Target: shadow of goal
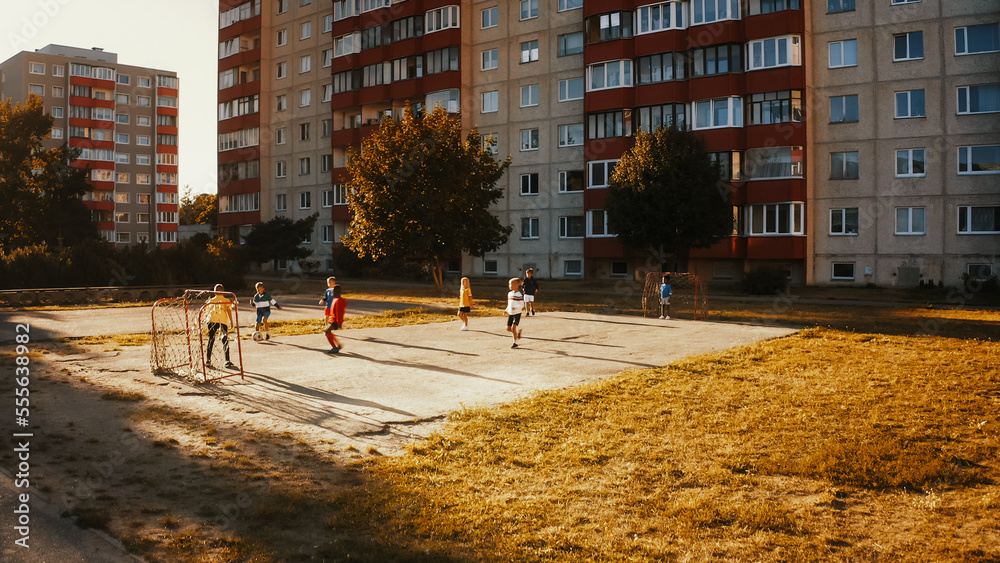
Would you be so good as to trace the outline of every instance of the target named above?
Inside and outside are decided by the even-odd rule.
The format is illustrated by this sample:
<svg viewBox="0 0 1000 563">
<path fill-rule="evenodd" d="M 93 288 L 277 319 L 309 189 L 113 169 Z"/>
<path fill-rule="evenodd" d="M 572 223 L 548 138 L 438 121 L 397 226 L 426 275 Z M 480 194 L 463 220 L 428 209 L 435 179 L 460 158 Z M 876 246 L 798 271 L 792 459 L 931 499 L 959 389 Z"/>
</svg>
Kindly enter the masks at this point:
<svg viewBox="0 0 1000 563">
<path fill-rule="evenodd" d="M 697 275 L 690 273 L 664 272 L 649 272 L 646 277 L 642 297 L 642 304 L 643 316 L 647 318 L 659 316 L 660 308 L 660 286 L 664 276 L 669 275 L 672 292 L 671 299 L 671 307 L 677 306 L 686 309 L 692 310 L 694 321 L 705 317 L 707 309 L 707 293 L 705 284 L 701 281 Z"/>
<path fill-rule="evenodd" d="M 159 299 L 152 306 L 151 356 L 150 363 L 152 372 L 158 374 L 170 374 L 193 379 L 201 378 L 207 383 L 238 375 L 245 380 L 243 365 L 237 299 L 235 293 L 197 290 L 186 290 L 180 297 Z M 221 320 L 228 323 L 230 318 L 232 322 L 223 328 Z M 229 345 L 235 341 L 235 348 Z M 235 338 L 230 338 L 230 334 L 235 334 Z"/>
</svg>

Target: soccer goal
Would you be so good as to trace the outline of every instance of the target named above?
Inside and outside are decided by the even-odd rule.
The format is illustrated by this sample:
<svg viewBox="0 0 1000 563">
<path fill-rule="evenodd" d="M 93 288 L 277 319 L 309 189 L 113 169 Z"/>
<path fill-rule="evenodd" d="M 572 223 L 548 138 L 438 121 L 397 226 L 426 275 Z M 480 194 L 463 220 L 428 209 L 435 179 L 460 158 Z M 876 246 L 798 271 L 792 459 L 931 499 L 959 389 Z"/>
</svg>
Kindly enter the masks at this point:
<svg viewBox="0 0 1000 563">
<path fill-rule="evenodd" d="M 238 375 L 245 379 L 243 367 L 237 300 L 234 293 L 196 290 L 185 290 L 182 296 L 157 300 L 152 307 L 151 369 L 156 374 L 170 374 L 193 378 L 202 378 L 207 383 Z M 209 326 L 213 315 L 228 319 L 227 308 L 231 310 L 233 323 L 228 328 L 230 332 L 235 332 L 235 338 L 231 338 L 218 326 Z M 227 358 L 236 367 L 226 368 Z M 235 348 L 229 345 L 235 341 Z"/>
<path fill-rule="evenodd" d="M 671 301 L 671 310 L 677 312 L 691 310 L 696 321 L 699 317 L 699 313 L 704 318 L 707 304 L 707 292 L 705 286 L 696 274 L 671 272 L 651 272 L 647 274 L 642 297 L 643 317 L 655 317 L 659 316 L 660 296 L 660 286 L 663 276 L 669 275 L 672 292 Z"/>
</svg>

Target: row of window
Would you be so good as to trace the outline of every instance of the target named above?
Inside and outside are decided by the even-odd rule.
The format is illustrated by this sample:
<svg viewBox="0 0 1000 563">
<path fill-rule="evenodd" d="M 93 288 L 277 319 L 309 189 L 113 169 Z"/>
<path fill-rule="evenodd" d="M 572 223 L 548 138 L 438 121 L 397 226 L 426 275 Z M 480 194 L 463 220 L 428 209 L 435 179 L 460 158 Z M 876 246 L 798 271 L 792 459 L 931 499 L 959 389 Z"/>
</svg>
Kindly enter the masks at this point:
<svg viewBox="0 0 1000 563">
<path fill-rule="evenodd" d="M 106 80 L 113 80 L 122 85 L 131 85 L 131 75 L 118 73 L 113 68 L 105 67 L 96 67 L 80 63 L 70 63 L 70 76 L 76 76 Z M 157 87 L 177 89 L 178 85 L 178 80 L 177 76 L 157 75 Z M 46 63 L 28 61 L 28 74 L 46 75 Z M 137 84 L 138 88 L 150 88 L 152 83 L 151 77 L 145 76 L 137 76 Z M 65 76 L 65 66 L 60 64 L 52 64 L 51 69 L 52 76 L 61 77 Z"/>
<path fill-rule="evenodd" d="M 312 157 L 303 157 L 298 159 L 298 176 L 305 176 L 311 174 L 312 170 Z M 320 173 L 330 173 L 333 167 L 333 156 L 329 154 L 320 156 Z M 286 178 L 288 174 L 288 169 L 287 162 L 283 160 L 275 161 L 275 178 Z"/>
<path fill-rule="evenodd" d="M 1000 207 L 992 206 L 958 206 L 957 211 L 957 234 L 1000 234 Z M 895 235 L 926 235 L 926 209 L 922 207 L 897 207 L 895 211 Z M 834 236 L 850 236 L 859 234 L 859 208 L 830 209 L 830 224 L 829 235 Z"/>
<path fill-rule="evenodd" d="M 418 55 L 413 55 L 368 65 L 361 69 L 354 69 L 333 74 L 333 93 L 359 90 L 364 87 L 378 86 L 395 82 L 412 79 L 443 72 L 459 70 L 460 52 L 458 47 L 448 47 Z"/>
<path fill-rule="evenodd" d="M 345 184 L 334 184 L 330 190 L 321 190 L 321 204 L 323 208 L 329 208 L 335 205 L 347 205 L 347 190 Z M 303 191 L 298 194 L 299 198 L 299 210 L 307 210 L 312 208 L 312 191 Z M 275 211 L 280 212 L 287 211 L 288 207 L 287 198 L 287 194 L 280 193 L 275 195 Z"/>
<path fill-rule="evenodd" d="M 856 278 L 856 263 L 852 262 L 833 262 L 831 265 L 831 280 L 838 281 L 854 281 Z M 993 274 L 993 264 L 971 263 L 966 265 L 966 273 L 976 280 L 984 281 L 990 278 Z M 866 265 L 865 274 L 871 275 L 871 267 Z"/>
<path fill-rule="evenodd" d="M 128 184 L 130 180 L 130 174 L 122 172 L 117 173 L 112 170 L 91 170 L 90 181 L 115 182 L 118 184 Z M 178 175 L 175 173 L 156 173 L 156 185 L 177 185 Z M 138 173 L 135 174 L 136 184 L 147 185 L 151 183 L 152 174 Z"/>
<path fill-rule="evenodd" d="M 968 115 L 1000 112 L 1000 82 L 956 87 L 956 114 L 961 115 Z M 894 92 L 894 117 L 900 119 L 926 117 L 925 98 L 925 89 Z M 830 123 L 838 123 L 859 122 L 860 114 L 858 95 L 846 95 L 830 97 Z"/>
<path fill-rule="evenodd" d="M 101 100 L 110 99 L 110 91 L 106 90 L 93 89 L 88 86 L 74 85 L 71 90 L 70 95 L 76 97 L 84 97 Z M 156 96 L 156 107 L 178 107 L 178 98 L 174 96 Z M 44 98 L 46 90 L 45 85 L 39 84 L 28 84 L 28 92 Z M 152 96 L 135 96 L 136 107 L 152 107 Z M 130 94 L 114 94 L 117 105 L 127 106 L 131 104 Z M 51 97 L 62 99 L 66 98 L 64 86 L 51 86 Z M 106 108 L 92 108 L 105 110 L 112 111 Z"/>
<path fill-rule="evenodd" d="M 1000 22 L 976 25 L 955 28 L 955 52 L 956 56 L 1000 52 Z M 893 35 L 893 60 L 897 62 L 924 59 L 923 36 L 922 30 Z M 858 52 L 857 39 L 847 39 L 828 43 L 828 68 L 854 67 L 858 65 Z"/>
<path fill-rule="evenodd" d="M 958 146 L 957 171 L 958 175 L 1000 174 L 1000 145 Z M 922 148 L 896 150 L 895 178 L 926 176 L 926 150 Z M 831 152 L 831 169 L 830 180 L 859 179 L 859 152 Z"/>
</svg>

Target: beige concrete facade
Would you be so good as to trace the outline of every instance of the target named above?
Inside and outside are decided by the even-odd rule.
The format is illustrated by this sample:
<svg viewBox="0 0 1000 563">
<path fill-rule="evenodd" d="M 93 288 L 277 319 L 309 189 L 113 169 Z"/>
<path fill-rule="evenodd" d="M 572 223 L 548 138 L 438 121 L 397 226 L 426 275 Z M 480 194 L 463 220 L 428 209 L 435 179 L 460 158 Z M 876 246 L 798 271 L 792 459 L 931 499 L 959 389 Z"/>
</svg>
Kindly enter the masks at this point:
<svg viewBox="0 0 1000 563">
<path fill-rule="evenodd" d="M 980 84 L 1000 84 L 1000 52 L 956 54 L 956 27 L 1000 22 L 1000 11 L 996 2 L 925 0 L 894 5 L 890 2 L 856 2 L 856 10 L 828 14 L 825 0 L 813 0 L 811 25 L 814 57 L 810 114 L 813 120 L 813 165 L 809 168 L 812 258 L 806 281 L 810 284 L 909 286 L 931 282 L 959 285 L 962 274 L 986 264 L 994 275 L 1000 267 L 1000 234 L 993 232 L 959 232 L 959 213 L 966 207 L 1000 207 L 1000 168 L 974 174 L 959 174 L 959 147 L 1000 145 L 1000 111 L 960 115 L 957 100 L 960 88 Z M 830 68 L 830 44 L 857 41 L 857 65 Z M 857 96 L 858 116 L 855 122 L 832 122 L 831 107 L 840 96 Z M 858 178 L 834 179 L 835 152 L 858 154 Z M 924 108 L 913 117 L 897 115 L 897 98 L 915 90 L 923 92 Z M 897 36 L 920 33 L 922 55 L 896 59 Z M 898 151 L 923 151 L 923 173 L 897 170 Z M 857 232 L 836 232 L 839 210 L 857 210 Z M 913 213 L 924 214 L 923 227 L 914 226 Z"/>
<path fill-rule="evenodd" d="M 507 244 L 482 258 L 470 258 L 467 270 L 473 275 L 495 274 L 499 277 L 523 276 L 525 268 L 534 268 L 538 277 L 550 278 L 578 277 L 576 265 L 583 263 L 583 233 L 565 231 L 569 222 L 584 224 L 583 191 L 560 191 L 560 173 L 577 172 L 582 176 L 584 165 L 582 128 L 584 124 L 583 99 L 559 102 L 559 81 L 584 77 L 583 53 L 558 56 L 559 37 L 584 30 L 580 9 L 558 12 L 554 5 L 542 4 L 536 16 L 522 20 L 518 3 L 488 1 L 471 3 L 471 43 L 467 50 L 471 56 L 471 90 L 463 119 L 482 134 L 497 136 L 497 157 L 512 156 L 511 166 L 501 182 L 507 196 L 493 208 L 503 224 L 511 225 L 514 229 Z M 580 126 L 579 136 L 567 146 L 560 146 L 560 126 Z M 521 62 L 522 44 L 537 42 L 537 60 Z M 537 148 L 521 149 L 522 131 L 537 131 Z M 497 7 L 497 26 L 483 28 L 483 10 Z M 493 51 L 497 53 L 496 68 L 483 68 L 484 53 Z M 495 92 L 496 107 L 484 107 L 484 94 Z M 526 193 L 522 193 L 522 182 L 527 182 Z M 522 88 L 527 99 L 522 101 Z"/>
</svg>

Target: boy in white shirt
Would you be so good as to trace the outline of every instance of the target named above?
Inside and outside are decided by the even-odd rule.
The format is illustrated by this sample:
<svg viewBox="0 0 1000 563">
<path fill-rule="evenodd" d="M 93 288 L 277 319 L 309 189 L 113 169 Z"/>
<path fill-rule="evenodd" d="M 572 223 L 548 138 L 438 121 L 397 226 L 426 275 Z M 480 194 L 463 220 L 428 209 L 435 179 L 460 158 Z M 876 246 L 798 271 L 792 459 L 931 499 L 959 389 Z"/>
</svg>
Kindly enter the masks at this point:
<svg viewBox="0 0 1000 563">
<path fill-rule="evenodd" d="M 505 311 L 508 315 L 507 327 L 507 331 L 512 333 L 513 341 L 511 348 L 518 348 L 517 342 L 521 336 L 521 331 L 518 326 L 524 305 L 524 294 L 520 291 L 521 283 L 520 278 L 511 278 L 508 283 L 510 290 L 508 294 L 508 303 Z"/>
</svg>

